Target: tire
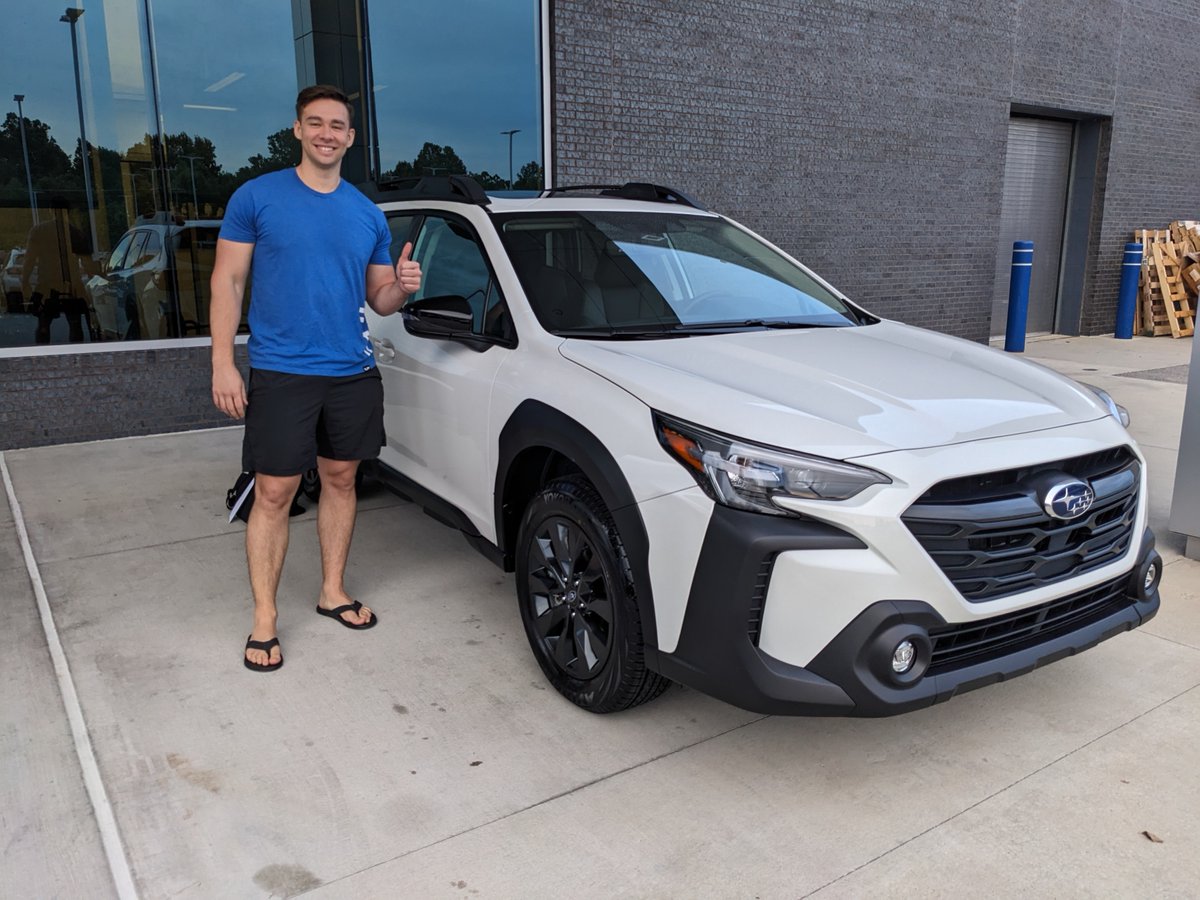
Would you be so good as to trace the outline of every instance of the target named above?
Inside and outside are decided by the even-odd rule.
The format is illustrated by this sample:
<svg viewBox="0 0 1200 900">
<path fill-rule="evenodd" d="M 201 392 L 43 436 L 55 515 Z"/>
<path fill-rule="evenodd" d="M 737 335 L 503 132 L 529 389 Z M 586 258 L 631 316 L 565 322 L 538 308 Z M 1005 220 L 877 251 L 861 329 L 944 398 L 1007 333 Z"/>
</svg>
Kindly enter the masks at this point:
<svg viewBox="0 0 1200 900">
<path fill-rule="evenodd" d="M 608 713 L 628 709 L 655 698 L 669 686 L 669 680 L 646 668 L 641 620 L 627 556 L 614 521 L 595 489 L 583 477 L 573 476 L 548 483 L 527 506 L 520 525 L 516 553 L 516 577 L 521 618 L 533 653 L 548 680 L 566 699 L 593 713 Z"/>
</svg>

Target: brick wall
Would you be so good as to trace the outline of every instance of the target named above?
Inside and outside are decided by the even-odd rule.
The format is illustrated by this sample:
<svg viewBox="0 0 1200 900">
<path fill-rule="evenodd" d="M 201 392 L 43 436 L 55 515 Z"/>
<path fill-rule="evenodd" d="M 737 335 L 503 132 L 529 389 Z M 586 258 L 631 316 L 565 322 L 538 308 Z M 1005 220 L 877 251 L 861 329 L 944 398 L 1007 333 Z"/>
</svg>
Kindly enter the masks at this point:
<svg viewBox="0 0 1200 900">
<path fill-rule="evenodd" d="M 760 231 L 877 313 L 979 341 L 988 336 L 1007 126 L 1012 106 L 1111 119 L 1102 140 L 1080 328 L 1086 335 L 1112 330 L 1122 245 L 1134 227 L 1162 227 L 1175 218 L 1200 218 L 1200 95 L 1186 75 L 1200 64 L 1200 46 L 1179 23 L 1194 20 L 1198 5 L 1092 0 L 918 3 L 893 0 L 844 0 L 802 4 L 786 0 L 610 0 L 555 0 L 555 65 L 556 182 L 655 180 L 678 187 Z"/>
<path fill-rule="evenodd" d="M 231 421 L 212 406 L 209 348 L 192 346 L 167 349 L 135 349 L 106 352 L 0 358 L 0 450 L 229 425 Z M 246 372 L 245 345 L 237 347 L 239 366 Z"/>
</svg>

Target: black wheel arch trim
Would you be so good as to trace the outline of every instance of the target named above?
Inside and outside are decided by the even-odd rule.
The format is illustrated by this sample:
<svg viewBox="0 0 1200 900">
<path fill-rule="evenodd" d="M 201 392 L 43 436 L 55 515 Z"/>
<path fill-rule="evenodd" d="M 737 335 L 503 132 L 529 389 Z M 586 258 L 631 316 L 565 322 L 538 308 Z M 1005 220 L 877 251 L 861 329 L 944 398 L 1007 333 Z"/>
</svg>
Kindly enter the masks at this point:
<svg viewBox="0 0 1200 900">
<path fill-rule="evenodd" d="M 561 455 L 575 465 L 594 486 L 614 519 L 624 545 L 636 590 L 648 666 L 656 668 L 657 629 L 649 570 L 649 539 L 632 491 L 615 459 L 599 439 L 583 425 L 563 412 L 537 400 L 526 400 L 515 409 L 499 435 L 494 497 L 498 547 L 506 570 L 512 570 L 517 531 L 523 510 L 509 509 L 508 500 L 513 465 L 523 452 L 535 448 L 543 448 Z M 652 428 L 648 411 L 645 427 Z"/>
</svg>

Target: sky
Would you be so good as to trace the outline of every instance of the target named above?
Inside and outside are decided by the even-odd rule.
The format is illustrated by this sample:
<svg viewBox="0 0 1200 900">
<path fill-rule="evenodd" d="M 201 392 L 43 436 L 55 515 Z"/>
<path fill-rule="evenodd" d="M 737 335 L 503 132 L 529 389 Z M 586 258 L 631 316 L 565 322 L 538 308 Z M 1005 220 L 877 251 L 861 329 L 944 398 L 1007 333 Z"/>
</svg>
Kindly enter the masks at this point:
<svg viewBox="0 0 1200 900">
<path fill-rule="evenodd" d="M 145 50 L 151 33 L 157 53 L 163 130 L 199 134 L 215 141 L 219 163 L 233 172 L 255 153 L 266 153 L 266 135 L 292 124 L 297 85 L 291 0 L 150 0 L 153 29 L 146 27 L 145 0 L 0 0 L 5 39 L 0 59 L 0 96 L 14 112 L 13 94 L 25 94 L 24 115 L 47 122 L 56 141 L 69 153 L 80 132 L 69 24 L 58 21 L 68 3 L 86 10 L 77 25 L 88 141 L 123 152 L 153 129 L 151 75 Z M 369 13 L 383 167 L 389 170 L 399 159 L 413 159 L 425 141 L 452 146 L 470 170 L 507 174 L 509 138 L 500 131 L 521 128 L 513 139 L 514 168 L 542 156 L 538 0 L 373 0 Z"/>
</svg>

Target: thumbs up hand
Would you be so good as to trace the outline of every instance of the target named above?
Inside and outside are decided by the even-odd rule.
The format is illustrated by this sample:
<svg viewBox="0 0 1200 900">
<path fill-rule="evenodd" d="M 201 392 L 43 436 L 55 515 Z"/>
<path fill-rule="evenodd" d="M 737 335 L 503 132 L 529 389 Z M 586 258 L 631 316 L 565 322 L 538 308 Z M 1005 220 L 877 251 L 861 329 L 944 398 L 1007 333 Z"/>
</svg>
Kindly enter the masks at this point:
<svg viewBox="0 0 1200 900">
<path fill-rule="evenodd" d="M 408 296 L 420 289 L 422 277 L 421 267 L 419 263 L 411 259 L 413 247 L 412 242 L 407 242 L 395 267 L 396 278 L 403 292 Z"/>
</svg>

